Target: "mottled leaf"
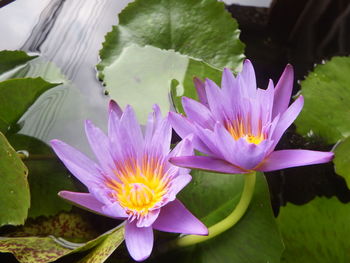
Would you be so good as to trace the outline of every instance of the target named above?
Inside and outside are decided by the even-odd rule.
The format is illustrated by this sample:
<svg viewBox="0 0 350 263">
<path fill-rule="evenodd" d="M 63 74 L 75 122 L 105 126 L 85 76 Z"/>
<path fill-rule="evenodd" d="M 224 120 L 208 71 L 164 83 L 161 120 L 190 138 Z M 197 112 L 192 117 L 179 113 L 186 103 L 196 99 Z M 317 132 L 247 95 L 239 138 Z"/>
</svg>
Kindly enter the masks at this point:
<svg viewBox="0 0 350 263">
<path fill-rule="evenodd" d="M 16 51 L 2 50 L 4 51 L 0 51 L 0 74 L 1 74 L 16 67 L 25 63 L 37 57 L 38 56 L 30 56 L 25 53 L 26 52 L 20 51 Z"/>
<path fill-rule="evenodd" d="M 27 179 L 28 171 L 18 155 L 8 142 L 4 135 L 0 132 L 0 204 L 0 226 L 8 224 L 15 225 L 23 224 L 27 216 L 30 203 L 30 194 Z"/>
<path fill-rule="evenodd" d="M 71 249 L 66 248 L 60 245 L 54 241 L 52 237 L 17 237 L 12 238 L 0 238 L 0 251 L 4 253 L 4 252 L 11 253 L 15 256 L 18 261 L 22 263 L 43 263 L 52 262 L 65 255 L 71 252 Z"/>
<path fill-rule="evenodd" d="M 323 138 L 327 143 L 331 144 L 350 135 L 350 109 L 349 105 L 350 101 L 350 57 L 334 57 L 323 65 L 319 65 L 313 70 L 301 84 L 302 88 L 301 93 L 305 99 L 305 104 L 300 116 L 296 119 L 297 131 L 304 135 L 315 135 Z"/>
<path fill-rule="evenodd" d="M 24 226 L 18 227 L 14 230 L 6 234 L 6 236 L 11 237 L 27 237 L 40 236 L 44 237 L 50 235 L 67 239 L 71 241 L 78 242 L 85 242 L 97 236 L 97 234 L 90 223 L 81 215 L 77 213 L 70 213 L 62 212 L 62 213 L 49 217 L 41 217 L 37 219 L 28 220 Z"/>
<path fill-rule="evenodd" d="M 119 245 L 123 240 L 124 228 L 119 226 L 85 243 L 74 243 L 69 240 L 85 240 L 97 235 L 89 224 L 80 216 L 76 214 L 71 214 L 63 213 L 59 215 L 48 219 L 42 219 L 33 221 L 24 227 L 18 229 L 9 237 L 0 237 L 0 252 L 12 253 L 20 263 L 32 263 L 36 262 L 43 263 L 52 262 L 64 256 L 80 252 L 86 251 L 94 247 L 97 247 L 86 256 L 86 260 L 101 260 L 99 261 L 81 261 L 84 262 L 104 262 L 103 255 L 112 253 Z M 21 237 L 16 237 L 16 235 L 26 235 Z M 34 234 L 39 236 L 26 236 Z M 89 257 L 93 255 L 94 259 Z"/>
<path fill-rule="evenodd" d="M 49 83 L 40 78 L 27 78 L 25 79 L 12 79 L 0 82 L 0 131 L 4 133 L 11 125 L 15 124 L 18 120 L 35 100 L 44 92 L 53 87 L 59 84 L 55 84 Z"/>
<path fill-rule="evenodd" d="M 51 216 L 56 214 L 61 211 L 69 211 L 73 206 L 59 197 L 58 196 L 58 192 L 64 190 L 77 191 L 73 183 L 73 179 L 69 173 L 62 164 L 48 145 L 41 141 L 32 137 L 19 134 L 9 135 L 8 138 L 11 143 L 16 150 L 26 151 L 29 155 L 28 157 L 23 160 L 29 171 L 28 181 L 29 181 L 31 196 L 31 205 L 28 216 L 34 218 L 41 216 Z"/>
<path fill-rule="evenodd" d="M 104 240 L 97 246 L 86 256 L 77 263 L 103 263 L 119 246 L 124 240 L 124 228 L 122 227 L 123 228 L 118 228 L 108 234 Z"/>
<path fill-rule="evenodd" d="M 330 199 L 324 198 L 317 198 L 307 204 L 300 206 L 289 204 L 285 207 L 281 208 L 278 218 L 278 222 L 284 239 L 286 249 L 282 257 L 282 262 L 289 263 L 313 263 L 350 262 L 349 244 L 348 240 L 350 235 L 350 208 L 349 204 L 343 204 L 334 197 Z"/>
</svg>

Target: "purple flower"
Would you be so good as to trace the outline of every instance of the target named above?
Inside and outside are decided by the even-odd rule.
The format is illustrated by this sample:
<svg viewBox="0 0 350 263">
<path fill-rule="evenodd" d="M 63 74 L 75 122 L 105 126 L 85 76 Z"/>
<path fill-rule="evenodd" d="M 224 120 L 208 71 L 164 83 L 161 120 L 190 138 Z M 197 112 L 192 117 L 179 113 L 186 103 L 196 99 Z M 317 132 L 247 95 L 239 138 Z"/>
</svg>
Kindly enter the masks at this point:
<svg viewBox="0 0 350 263">
<path fill-rule="evenodd" d="M 235 78 L 228 68 L 223 71 L 221 89 L 212 81 L 208 79 L 204 83 L 195 78 L 195 84 L 200 102 L 183 97 L 182 104 L 187 117 L 174 113 L 170 113 L 169 118 L 176 132 L 183 138 L 190 134 L 194 135 L 193 140 L 194 148 L 205 154 L 207 156 L 188 156 L 174 157 L 169 160 L 174 164 L 181 166 L 225 173 L 246 173 L 252 171 L 271 171 L 291 167 L 328 162 L 332 159 L 334 153 L 304 150 L 285 150 L 273 151 L 285 131 L 294 121 L 303 107 L 303 97 L 299 96 L 288 108 L 293 86 L 293 69 L 291 65 L 287 65 L 275 89 L 271 79 L 266 90 L 257 88 L 254 70 L 250 61 L 246 59 L 241 73 Z"/>
<path fill-rule="evenodd" d="M 174 166 L 168 162 L 168 158 L 185 155 L 189 156 L 193 154 L 191 138 L 185 138 L 170 152 L 170 145 L 172 128 L 167 117 L 163 119 L 158 106 L 154 105 L 154 112 L 149 115 L 148 121 L 143 135 L 132 108 L 127 105 L 124 114 L 115 102 L 111 101 L 109 113 L 108 136 L 90 122 L 86 121 L 86 134 L 91 147 L 98 161 L 98 164 L 67 144 L 58 140 L 51 141 L 51 145 L 58 156 L 73 175 L 83 183 L 88 189 L 88 193 L 61 191 L 60 196 L 88 210 L 113 218 L 126 220 L 125 229 L 125 241 L 130 254 L 136 261 L 142 261 L 150 255 L 153 247 L 153 229 L 169 232 L 204 235 L 208 234 L 207 228 L 196 218 L 192 215 L 176 197 L 177 193 L 191 181 L 190 170 Z"/>
</svg>

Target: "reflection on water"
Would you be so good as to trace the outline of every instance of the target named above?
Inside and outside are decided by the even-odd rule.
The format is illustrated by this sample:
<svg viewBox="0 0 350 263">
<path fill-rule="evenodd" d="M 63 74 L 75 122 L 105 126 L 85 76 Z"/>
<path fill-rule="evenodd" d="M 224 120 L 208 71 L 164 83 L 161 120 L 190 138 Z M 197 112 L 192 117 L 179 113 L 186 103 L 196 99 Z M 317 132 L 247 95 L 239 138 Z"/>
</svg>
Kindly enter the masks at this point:
<svg viewBox="0 0 350 263">
<path fill-rule="evenodd" d="M 106 33 L 111 30 L 111 26 L 117 22 L 117 16 L 130 0 L 72 0 L 68 1 L 62 0 L 21 0 L 8 5 L 0 9 L 0 36 L 7 36 L 0 43 L 0 49 L 20 49 L 30 52 L 39 52 L 42 56 L 19 71 L 16 76 L 36 76 L 40 75 L 50 81 L 65 83 L 49 91 L 42 96 L 38 100 L 20 120 L 25 122 L 21 133 L 33 136 L 47 142 L 54 138 L 61 139 L 76 146 L 83 151 L 88 151 L 87 142 L 83 133 L 83 124 L 85 119 L 89 119 L 101 127 L 106 127 L 107 118 L 106 113 L 108 98 L 103 94 L 101 85 L 96 79 L 96 73 L 94 67 L 98 61 L 98 52 L 101 47 Z M 64 80 L 60 72 L 68 79 Z"/>
</svg>

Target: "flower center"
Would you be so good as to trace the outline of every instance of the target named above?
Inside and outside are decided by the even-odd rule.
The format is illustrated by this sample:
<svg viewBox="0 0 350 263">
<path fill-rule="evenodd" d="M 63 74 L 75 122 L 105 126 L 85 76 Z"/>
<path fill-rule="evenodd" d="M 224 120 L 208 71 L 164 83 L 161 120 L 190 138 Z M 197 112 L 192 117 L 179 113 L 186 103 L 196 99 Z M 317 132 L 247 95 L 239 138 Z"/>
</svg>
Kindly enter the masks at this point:
<svg viewBox="0 0 350 263">
<path fill-rule="evenodd" d="M 257 135 L 254 135 L 252 131 L 251 125 L 247 124 L 246 126 L 243 122 L 244 121 L 237 120 L 233 122 L 225 122 L 225 127 L 229 132 L 234 139 L 237 140 L 241 138 L 244 138 L 248 143 L 252 143 L 257 145 L 261 143 L 265 138 L 264 134 L 261 131 L 261 125 L 259 124 L 259 133 L 258 131 Z"/>
<path fill-rule="evenodd" d="M 120 169 L 116 174 L 119 180 L 110 180 L 107 182 L 107 186 L 114 190 L 112 195 L 126 211 L 129 215 L 138 217 L 147 215 L 149 211 L 160 206 L 164 196 L 167 191 L 168 179 L 164 176 L 162 167 L 150 166 L 146 164 L 144 167 L 138 167 L 135 169 L 130 169 L 130 166 L 124 167 L 124 169 Z"/>
</svg>

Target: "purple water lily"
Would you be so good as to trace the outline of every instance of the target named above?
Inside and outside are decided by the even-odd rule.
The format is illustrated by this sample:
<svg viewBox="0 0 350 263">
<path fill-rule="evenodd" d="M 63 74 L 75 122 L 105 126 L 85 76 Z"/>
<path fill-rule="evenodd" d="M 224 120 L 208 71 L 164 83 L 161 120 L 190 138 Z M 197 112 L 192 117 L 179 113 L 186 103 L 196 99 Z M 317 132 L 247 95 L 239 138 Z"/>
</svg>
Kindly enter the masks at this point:
<svg viewBox="0 0 350 263">
<path fill-rule="evenodd" d="M 109 113 L 108 137 L 88 120 L 85 127 L 87 138 L 99 164 L 96 163 L 72 147 L 58 140 L 51 141 L 51 145 L 58 156 L 73 175 L 83 183 L 88 189 L 89 193 L 82 193 L 63 191 L 59 193 L 61 197 L 91 211 L 113 218 L 126 220 L 125 229 L 125 241 L 130 254 L 136 261 L 142 261 L 150 255 L 153 247 L 153 229 L 169 232 L 204 235 L 208 234 L 207 228 L 196 218 L 192 215 L 176 197 L 177 193 L 191 181 L 190 170 L 174 166 L 168 162 L 168 158 L 185 155 L 189 156 L 193 154 L 191 138 L 185 138 L 170 152 L 170 145 L 172 129 L 168 118 L 162 118 L 158 105 L 154 105 L 154 112 L 150 114 L 144 135 L 143 135 L 132 108 L 127 105 L 124 114 L 115 102 L 111 101 Z"/>
<path fill-rule="evenodd" d="M 273 151 L 285 131 L 294 121 L 303 107 L 303 97 L 299 96 L 288 108 L 293 86 L 293 68 L 288 64 L 275 88 L 271 79 L 266 90 L 257 88 L 254 69 L 250 61 L 245 60 L 242 72 L 235 77 L 228 68 L 224 69 L 220 88 L 212 81 L 208 79 L 204 83 L 195 78 L 195 84 L 200 102 L 184 97 L 182 99 L 182 104 L 187 117 L 174 113 L 170 113 L 169 117 L 176 132 L 183 138 L 190 134 L 194 134 L 193 141 L 194 147 L 207 156 L 188 156 L 174 157 L 169 160 L 174 164 L 181 166 L 225 173 L 247 173 L 253 171 L 271 171 L 291 167 L 329 162 L 332 158 L 334 153 L 297 149 L 299 150 L 283 150 Z"/>
</svg>

